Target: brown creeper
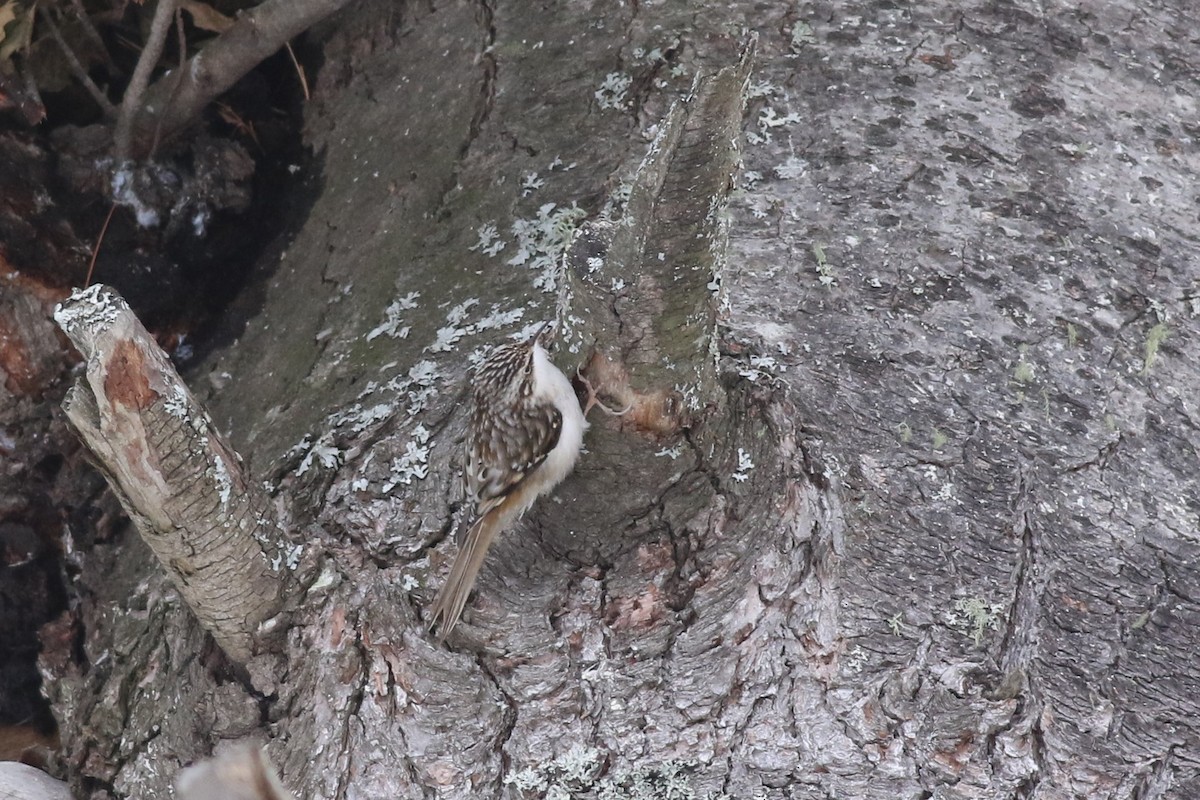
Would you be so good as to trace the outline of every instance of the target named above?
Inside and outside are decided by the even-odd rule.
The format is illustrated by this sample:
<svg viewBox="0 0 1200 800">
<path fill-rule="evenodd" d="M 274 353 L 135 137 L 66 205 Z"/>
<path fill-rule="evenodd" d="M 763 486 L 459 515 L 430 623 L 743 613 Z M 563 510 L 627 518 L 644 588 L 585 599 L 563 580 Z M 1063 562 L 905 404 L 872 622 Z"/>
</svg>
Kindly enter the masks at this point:
<svg viewBox="0 0 1200 800">
<path fill-rule="evenodd" d="M 496 535 L 519 518 L 539 496 L 548 492 L 570 473 L 580 453 L 583 434 L 588 426 L 568 378 L 550 360 L 544 346 L 548 323 L 526 342 L 502 345 L 495 348 L 477 369 L 474 378 L 465 471 L 468 500 L 476 503 L 473 521 L 458 538 L 460 548 L 447 579 L 431 606 L 429 627 L 438 626 L 443 640 L 458 622 L 489 547 Z"/>
</svg>

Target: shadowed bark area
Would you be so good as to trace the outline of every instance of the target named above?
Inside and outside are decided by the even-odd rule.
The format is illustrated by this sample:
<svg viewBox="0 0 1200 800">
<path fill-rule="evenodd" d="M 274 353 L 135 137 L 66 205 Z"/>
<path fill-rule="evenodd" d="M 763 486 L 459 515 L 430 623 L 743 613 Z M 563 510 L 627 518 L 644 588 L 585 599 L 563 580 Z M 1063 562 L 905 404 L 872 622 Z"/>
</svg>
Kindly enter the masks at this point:
<svg viewBox="0 0 1200 800">
<path fill-rule="evenodd" d="M 231 671 L 136 546 L 87 634 L 91 673 L 57 683 L 75 786 L 114 795 L 163 793 L 176 767 L 229 738 L 265 740 L 269 757 L 295 796 L 662 796 L 682 785 L 696 797 L 1189 797 L 1197 792 L 1197 499 L 1197 221 L 1190 188 L 1200 171 L 1182 3 L 1111 3 L 1095 10 L 1006 2 L 777 6 L 587 3 L 539 7 L 454 3 L 432 6 L 364 5 L 330 26 L 307 128 L 320 186 L 307 224 L 275 254 L 281 263 L 241 338 L 207 364 L 214 418 L 273 489 L 305 543 L 295 618 L 283 653 Z M 425 635 L 422 615 L 452 555 L 463 378 L 484 347 L 555 315 L 569 332 L 555 358 L 565 370 L 586 365 L 630 416 L 595 418 L 578 471 L 492 549 L 463 623 L 443 648 Z M 753 74 L 739 72 L 744 25 L 758 33 Z M 84 561 L 84 583 L 113 561 L 104 551 Z"/>
<path fill-rule="evenodd" d="M 136 90 L 128 93 L 114 133 L 116 157 L 119 163 L 129 157 L 144 158 L 162 141 L 170 138 L 196 121 L 203 109 L 265 59 L 288 44 L 291 40 L 347 4 L 350 0 L 267 0 L 257 6 L 241 11 L 232 26 L 206 45 L 183 65 L 183 71 L 169 72 L 147 89 L 144 77 Z"/>
</svg>

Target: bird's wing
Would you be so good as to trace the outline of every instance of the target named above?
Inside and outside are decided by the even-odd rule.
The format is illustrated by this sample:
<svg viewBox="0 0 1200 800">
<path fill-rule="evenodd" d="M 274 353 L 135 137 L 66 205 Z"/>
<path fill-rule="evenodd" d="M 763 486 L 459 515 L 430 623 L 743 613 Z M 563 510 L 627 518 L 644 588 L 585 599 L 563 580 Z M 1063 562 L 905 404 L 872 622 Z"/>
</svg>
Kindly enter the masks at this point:
<svg viewBox="0 0 1200 800">
<path fill-rule="evenodd" d="M 562 414 L 553 404 L 538 404 L 519 414 L 495 414 L 477 409 L 472 420 L 473 429 L 468 446 L 466 478 L 468 495 L 476 504 L 476 517 L 481 517 L 511 494 L 529 474 L 542 464 L 558 442 L 562 431 Z"/>
<path fill-rule="evenodd" d="M 522 485 L 543 463 L 559 442 L 563 422 L 561 412 L 552 404 L 521 405 L 520 411 L 499 412 L 485 404 L 476 403 L 471 422 L 465 479 L 469 496 L 475 500 L 476 512 L 469 525 L 464 525 L 458 532 L 459 549 L 447 578 L 430 608 L 429 625 L 438 628 L 442 641 L 457 624 L 492 540 L 514 515 L 519 515 L 533 498 L 534 492 L 521 492 Z"/>
</svg>

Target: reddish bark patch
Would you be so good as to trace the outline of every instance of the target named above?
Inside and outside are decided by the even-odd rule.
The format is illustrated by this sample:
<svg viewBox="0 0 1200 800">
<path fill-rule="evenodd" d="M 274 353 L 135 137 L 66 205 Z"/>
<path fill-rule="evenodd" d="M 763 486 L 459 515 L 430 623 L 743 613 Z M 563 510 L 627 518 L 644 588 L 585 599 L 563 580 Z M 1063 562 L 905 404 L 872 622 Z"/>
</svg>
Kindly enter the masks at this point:
<svg viewBox="0 0 1200 800">
<path fill-rule="evenodd" d="M 644 592 L 636 596 L 613 597 L 609 608 L 606 621 L 614 631 L 637 629 L 648 629 L 663 617 L 661 609 L 665 606 L 662 592 L 655 586 L 649 585 Z"/>
<path fill-rule="evenodd" d="M 142 411 L 158 398 L 158 394 L 151 388 L 146 373 L 145 355 L 132 341 L 122 340 L 117 345 L 106 366 L 104 390 L 111 403 Z"/>
<path fill-rule="evenodd" d="M 666 570 L 673 566 L 674 560 L 673 551 L 669 543 L 661 542 L 660 543 L 648 544 L 639 547 L 636 554 L 638 568 L 644 573 L 653 573 Z"/>
<path fill-rule="evenodd" d="M 0 284 L 22 290 L 34 296 L 48 308 L 52 308 L 70 295 L 70 286 L 56 286 L 34 277 L 28 275 L 16 269 L 5 259 L 4 254 L 0 252 Z"/>
<path fill-rule="evenodd" d="M 346 628 L 346 616 L 344 607 L 339 606 L 334 608 L 332 614 L 329 639 L 331 647 L 335 650 L 340 649 L 343 638 Z"/>
<path fill-rule="evenodd" d="M 10 393 L 20 396 L 34 394 L 43 387 L 46 377 L 33 357 L 14 320 L 6 314 L 0 314 L 0 368 L 6 375 L 5 386 Z"/>
</svg>

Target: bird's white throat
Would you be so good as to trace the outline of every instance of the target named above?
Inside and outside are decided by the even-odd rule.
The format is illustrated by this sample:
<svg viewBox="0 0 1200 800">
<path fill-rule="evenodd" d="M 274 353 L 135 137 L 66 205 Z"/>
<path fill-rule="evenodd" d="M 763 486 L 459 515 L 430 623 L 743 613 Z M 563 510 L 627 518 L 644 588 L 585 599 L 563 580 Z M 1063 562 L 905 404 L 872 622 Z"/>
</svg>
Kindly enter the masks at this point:
<svg viewBox="0 0 1200 800">
<path fill-rule="evenodd" d="M 562 428 L 559 440 L 543 464 L 541 471 L 550 486 L 556 484 L 568 475 L 577 460 L 582 444 L 583 433 L 588 427 L 569 378 L 552 363 L 546 350 L 539 344 L 535 344 L 533 355 L 533 377 L 534 395 L 555 405 L 562 415 Z"/>
</svg>

